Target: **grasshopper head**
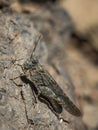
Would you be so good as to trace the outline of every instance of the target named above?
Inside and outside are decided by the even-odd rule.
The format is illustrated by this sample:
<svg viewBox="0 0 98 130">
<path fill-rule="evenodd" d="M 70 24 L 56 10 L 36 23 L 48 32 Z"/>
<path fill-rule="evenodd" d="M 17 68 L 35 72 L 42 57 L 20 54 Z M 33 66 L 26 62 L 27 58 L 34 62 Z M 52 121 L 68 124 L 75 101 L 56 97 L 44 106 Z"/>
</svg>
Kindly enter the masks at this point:
<svg viewBox="0 0 98 130">
<path fill-rule="evenodd" d="M 28 70 L 29 69 L 33 68 L 34 67 L 38 64 L 38 60 L 37 57 L 33 56 L 28 60 L 27 59 L 26 63 L 24 63 L 24 69 Z"/>
</svg>

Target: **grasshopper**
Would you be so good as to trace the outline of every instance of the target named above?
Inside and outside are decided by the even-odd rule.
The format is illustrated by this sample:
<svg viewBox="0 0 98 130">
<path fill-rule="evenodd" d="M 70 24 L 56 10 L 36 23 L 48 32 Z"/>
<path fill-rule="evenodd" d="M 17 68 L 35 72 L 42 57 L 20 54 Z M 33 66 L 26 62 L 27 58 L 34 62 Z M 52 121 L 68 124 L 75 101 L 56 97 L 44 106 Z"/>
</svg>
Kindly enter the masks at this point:
<svg viewBox="0 0 98 130">
<path fill-rule="evenodd" d="M 22 67 L 25 74 L 25 75 L 21 76 L 21 80 L 26 83 L 29 83 L 31 87 L 31 88 L 35 89 L 35 93 L 40 101 L 45 102 L 49 107 L 57 116 L 57 118 L 58 116 L 60 120 L 61 119 L 60 114 L 62 113 L 63 109 L 63 108 L 69 112 L 71 114 L 75 116 L 81 116 L 81 112 L 80 111 L 63 91 L 59 86 L 58 84 L 49 73 L 45 68 L 44 66 L 40 64 L 38 59 L 35 55 L 34 52 L 36 47 L 38 43 L 39 42 L 37 42 L 35 47 L 33 51 L 33 53 L 29 59 L 23 64 L 23 67 Z M 26 72 L 30 73 L 29 74 L 30 79 L 29 80 L 27 76 L 26 76 Z M 68 123 L 69 122 L 63 119 L 65 121 Z"/>
</svg>

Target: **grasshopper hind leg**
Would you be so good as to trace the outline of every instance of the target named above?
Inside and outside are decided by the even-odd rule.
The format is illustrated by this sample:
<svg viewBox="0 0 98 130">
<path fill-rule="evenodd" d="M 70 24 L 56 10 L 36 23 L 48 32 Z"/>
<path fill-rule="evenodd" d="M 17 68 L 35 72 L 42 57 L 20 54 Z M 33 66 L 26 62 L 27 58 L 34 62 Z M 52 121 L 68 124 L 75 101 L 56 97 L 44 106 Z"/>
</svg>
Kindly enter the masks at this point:
<svg viewBox="0 0 98 130">
<path fill-rule="evenodd" d="M 69 124 L 69 121 L 65 120 L 63 116 L 60 114 L 56 114 L 58 113 L 55 114 L 62 124 L 62 122 L 64 122 L 68 124 Z"/>
<path fill-rule="evenodd" d="M 56 116 L 60 121 L 60 122 L 65 121 L 63 122 L 70 123 L 68 121 L 63 118 L 63 116 L 61 116 L 61 114 L 63 110 L 62 106 L 56 99 L 52 99 L 54 98 L 48 96 L 44 94 L 40 94 L 38 97 L 40 101 L 45 103 L 51 110 Z"/>
</svg>

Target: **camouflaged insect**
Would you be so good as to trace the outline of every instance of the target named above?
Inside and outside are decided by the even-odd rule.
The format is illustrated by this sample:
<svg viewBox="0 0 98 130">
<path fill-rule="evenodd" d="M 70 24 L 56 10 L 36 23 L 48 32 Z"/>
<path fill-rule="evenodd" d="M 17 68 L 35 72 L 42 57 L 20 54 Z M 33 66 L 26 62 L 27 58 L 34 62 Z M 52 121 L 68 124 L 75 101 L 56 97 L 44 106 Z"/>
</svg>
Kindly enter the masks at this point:
<svg viewBox="0 0 98 130">
<path fill-rule="evenodd" d="M 40 100 L 47 103 L 49 107 L 53 110 L 56 115 L 58 115 L 62 113 L 63 108 L 64 108 L 71 114 L 75 116 L 80 116 L 81 114 L 80 110 L 78 109 L 68 97 L 59 86 L 58 84 L 49 73 L 45 68 L 44 66 L 40 64 L 38 59 L 33 53 L 31 57 L 31 58 L 26 61 L 23 66 L 23 68 L 24 72 L 29 71 L 29 74 L 30 80 L 25 77 L 21 76 L 21 78 L 24 82 L 24 77 L 27 80 L 31 87 L 35 87 L 36 91 L 36 94 Z"/>
</svg>

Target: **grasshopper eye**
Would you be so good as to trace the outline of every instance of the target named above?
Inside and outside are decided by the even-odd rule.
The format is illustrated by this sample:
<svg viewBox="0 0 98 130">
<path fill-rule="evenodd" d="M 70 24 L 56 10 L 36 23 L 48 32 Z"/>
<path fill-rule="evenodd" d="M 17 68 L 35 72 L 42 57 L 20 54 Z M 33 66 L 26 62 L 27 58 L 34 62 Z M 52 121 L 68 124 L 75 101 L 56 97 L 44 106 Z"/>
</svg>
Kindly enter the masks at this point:
<svg viewBox="0 0 98 130">
<path fill-rule="evenodd" d="M 35 64 L 39 63 L 38 62 L 38 59 L 36 57 L 32 57 L 31 59 L 32 65 Z"/>
</svg>

